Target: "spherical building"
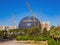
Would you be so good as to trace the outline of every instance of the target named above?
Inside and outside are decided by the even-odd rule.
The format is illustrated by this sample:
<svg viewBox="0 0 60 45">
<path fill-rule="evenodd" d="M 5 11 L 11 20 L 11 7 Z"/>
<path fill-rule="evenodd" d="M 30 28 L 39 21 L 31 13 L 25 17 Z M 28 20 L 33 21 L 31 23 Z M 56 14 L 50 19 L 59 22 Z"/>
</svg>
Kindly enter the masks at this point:
<svg viewBox="0 0 60 45">
<path fill-rule="evenodd" d="M 19 28 L 32 28 L 34 25 L 34 20 L 33 16 L 27 16 L 23 18 L 19 23 L 18 29 Z M 38 26 L 39 28 L 40 24 L 39 20 L 35 17 L 35 22 L 36 26 Z"/>
</svg>

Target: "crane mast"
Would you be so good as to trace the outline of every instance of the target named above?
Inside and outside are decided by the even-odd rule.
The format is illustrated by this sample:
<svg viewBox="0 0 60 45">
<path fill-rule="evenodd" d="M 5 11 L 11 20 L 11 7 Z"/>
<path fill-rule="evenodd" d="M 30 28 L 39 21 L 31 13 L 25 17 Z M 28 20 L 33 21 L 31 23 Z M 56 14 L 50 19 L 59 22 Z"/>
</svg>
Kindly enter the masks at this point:
<svg viewBox="0 0 60 45">
<path fill-rule="evenodd" d="M 33 17 L 34 25 L 36 28 L 36 21 L 35 16 L 32 10 L 32 8 L 31 8 L 29 3 L 27 1 L 27 5 Z"/>
<path fill-rule="evenodd" d="M 42 9 L 40 9 L 40 21 L 42 24 Z"/>
<path fill-rule="evenodd" d="M 40 22 L 41 32 L 43 32 L 42 27 L 42 9 L 40 9 Z"/>
<path fill-rule="evenodd" d="M 14 17 L 14 13 L 12 13 L 12 20 L 15 27 L 16 25 L 15 18 Z"/>
</svg>

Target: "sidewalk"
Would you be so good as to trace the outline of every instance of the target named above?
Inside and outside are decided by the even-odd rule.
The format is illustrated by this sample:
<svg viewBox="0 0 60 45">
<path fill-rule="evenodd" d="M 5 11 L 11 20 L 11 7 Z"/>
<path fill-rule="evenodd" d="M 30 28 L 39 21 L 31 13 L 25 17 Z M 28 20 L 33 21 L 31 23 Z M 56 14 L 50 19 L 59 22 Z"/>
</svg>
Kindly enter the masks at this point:
<svg viewBox="0 0 60 45">
<path fill-rule="evenodd" d="M 16 43 L 16 40 L 11 40 L 13 41 L 8 41 L 0 43 L 0 45 L 31 45 L 33 44 L 28 44 L 20 43 Z"/>
</svg>

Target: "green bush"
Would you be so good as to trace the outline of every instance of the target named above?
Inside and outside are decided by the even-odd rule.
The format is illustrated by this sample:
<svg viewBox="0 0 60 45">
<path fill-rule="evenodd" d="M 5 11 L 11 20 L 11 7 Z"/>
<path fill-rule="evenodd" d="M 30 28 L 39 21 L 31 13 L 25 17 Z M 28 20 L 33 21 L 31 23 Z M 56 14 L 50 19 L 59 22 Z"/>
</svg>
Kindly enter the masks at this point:
<svg viewBox="0 0 60 45">
<path fill-rule="evenodd" d="M 50 38 L 49 40 L 48 38 L 48 45 L 57 45 L 57 43 L 54 39 Z"/>
<path fill-rule="evenodd" d="M 47 40 L 45 38 L 41 37 L 34 37 L 33 40 L 36 41 L 42 41 Z"/>
<path fill-rule="evenodd" d="M 48 45 L 60 45 L 60 41 L 58 41 L 58 43 L 53 39 L 49 36 L 46 37 L 42 36 L 37 36 L 33 37 L 27 36 L 18 36 L 17 35 L 16 40 L 30 40 L 39 41 L 43 41 L 48 40 Z"/>
<path fill-rule="evenodd" d="M 18 36 L 17 35 L 16 40 L 30 40 L 30 37 L 28 36 Z"/>
<path fill-rule="evenodd" d="M 30 40 L 39 41 L 43 41 L 47 40 L 46 37 L 42 37 L 38 36 L 34 37 L 26 36 L 18 36 L 17 35 L 16 40 Z"/>
<path fill-rule="evenodd" d="M 60 41 L 58 41 L 57 45 L 60 45 Z"/>
</svg>

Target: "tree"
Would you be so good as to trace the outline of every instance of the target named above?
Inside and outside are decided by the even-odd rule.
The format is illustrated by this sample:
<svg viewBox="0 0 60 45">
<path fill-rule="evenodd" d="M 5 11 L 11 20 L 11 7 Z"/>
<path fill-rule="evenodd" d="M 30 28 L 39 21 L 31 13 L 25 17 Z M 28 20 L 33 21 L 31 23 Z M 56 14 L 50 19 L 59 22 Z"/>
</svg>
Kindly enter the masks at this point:
<svg viewBox="0 0 60 45">
<path fill-rule="evenodd" d="M 46 36 L 47 36 L 47 29 L 45 27 L 43 30 L 43 35 Z"/>
<path fill-rule="evenodd" d="M 58 43 L 58 40 L 60 37 L 60 32 L 59 31 L 55 31 L 57 32 L 54 32 L 54 38 L 56 38 L 57 40 Z"/>
<path fill-rule="evenodd" d="M 53 39 L 54 33 L 56 31 L 53 30 L 50 31 L 50 35 Z"/>
<path fill-rule="evenodd" d="M 55 30 L 54 34 L 54 38 L 58 39 L 57 40 L 57 43 L 59 38 L 60 38 L 60 27 L 56 27 Z"/>
<path fill-rule="evenodd" d="M 58 40 L 60 37 L 60 27 L 58 27 L 54 28 L 54 29 L 50 31 L 50 36 L 52 36 L 52 39 L 53 37 L 57 39 L 57 43 L 58 41 Z"/>
<path fill-rule="evenodd" d="M 33 36 L 38 36 L 40 33 L 40 28 L 38 27 L 33 27 L 31 30 L 30 35 Z"/>
<path fill-rule="evenodd" d="M 56 27 L 53 25 L 51 26 L 51 30 Z"/>
<path fill-rule="evenodd" d="M 3 33 L 3 38 L 6 39 L 8 34 L 7 35 L 7 30 L 4 30 Z"/>
</svg>

